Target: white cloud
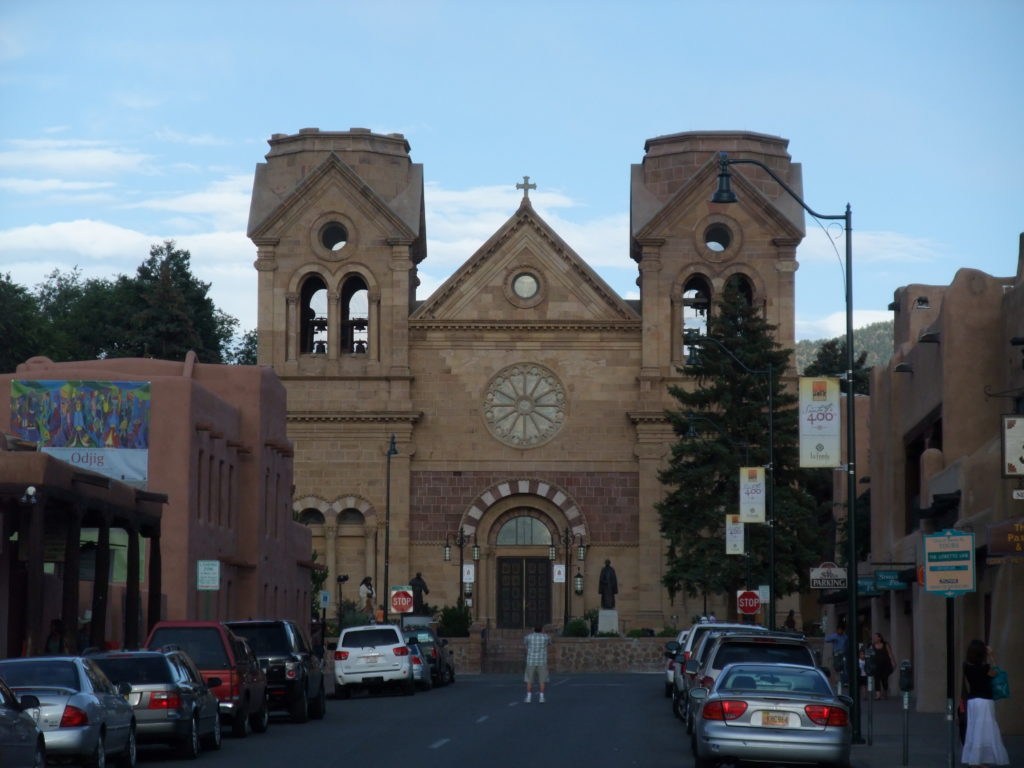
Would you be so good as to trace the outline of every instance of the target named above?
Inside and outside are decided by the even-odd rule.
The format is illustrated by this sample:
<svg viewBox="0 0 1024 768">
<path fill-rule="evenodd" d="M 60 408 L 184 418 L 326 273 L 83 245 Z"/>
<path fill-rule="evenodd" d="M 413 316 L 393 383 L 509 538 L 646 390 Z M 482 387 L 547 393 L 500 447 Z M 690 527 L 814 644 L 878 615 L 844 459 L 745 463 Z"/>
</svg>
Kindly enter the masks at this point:
<svg viewBox="0 0 1024 768">
<path fill-rule="evenodd" d="M 945 250 L 942 245 L 926 238 L 919 238 L 900 233 L 879 231 L 854 231 L 852 243 L 854 264 L 893 262 L 904 263 L 924 263 L 935 262 L 945 257 Z M 845 258 L 845 243 L 841 224 L 833 223 L 824 231 L 812 221 L 808 221 L 806 237 L 798 248 L 798 259 L 802 262 L 829 262 L 842 263 Z"/>
<path fill-rule="evenodd" d="M 191 146 L 225 146 L 228 142 L 210 134 L 192 135 L 183 134 L 168 128 L 164 128 L 155 132 L 154 137 L 159 140 L 175 144 L 181 144 Z"/>
<path fill-rule="evenodd" d="M 60 192 L 74 192 L 110 188 L 115 185 L 111 182 L 67 181 L 59 179 L 34 179 L 12 178 L 0 178 L 0 190 L 10 191 L 22 195 L 27 195 Z"/>
<path fill-rule="evenodd" d="M 236 175 L 210 184 L 205 190 L 177 196 L 161 198 L 153 198 L 125 206 L 129 208 L 138 208 L 194 215 L 210 221 L 217 231 L 230 231 L 244 233 L 247 223 L 251 193 L 252 177 L 247 175 Z"/>
<path fill-rule="evenodd" d="M 815 318 L 797 317 L 795 323 L 795 335 L 798 340 L 805 339 L 814 340 L 832 338 L 845 335 L 846 329 L 846 312 L 842 311 Z M 855 329 L 878 322 L 893 320 L 893 316 L 891 311 L 867 310 L 853 310 L 853 324 Z"/>
<path fill-rule="evenodd" d="M 0 168 L 16 168 L 63 175 L 109 175 L 131 171 L 136 172 L 142 170 L 149 159 L 147 155 L 128 150 L 110 148 L 98 142 L 75 140 L 40 139 L 36 140 L 14 140 L 6 142 L 14 147 L 14 151 L 0 151 Z"/>
</svg>

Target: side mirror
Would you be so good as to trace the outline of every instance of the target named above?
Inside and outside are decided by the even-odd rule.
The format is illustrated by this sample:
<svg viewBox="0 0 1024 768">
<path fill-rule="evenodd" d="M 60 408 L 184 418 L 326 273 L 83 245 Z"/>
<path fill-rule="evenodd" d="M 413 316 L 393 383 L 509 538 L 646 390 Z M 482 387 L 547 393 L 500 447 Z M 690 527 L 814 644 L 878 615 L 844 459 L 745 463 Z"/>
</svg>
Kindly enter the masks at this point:
<svg viewBox="0 0 1024 768">
<path fill-rule="evenodd" d="M 218 677 L 211 677 L 206 680 L 206 684 L 208 688 L 215 688 L 220 686 L 223 681 Z"/>
<path fill-rule="evenodd" d="M 688 696 L 691 700 L 698 702 L 706 700 L 710 694 L 709 689 L 700 686 L 689 689 Z"/>
<path fill-rule="evenodd" d="M 20 708 L 23 710 L 31 709 L 40 707 L 39 699 L 34 695 L 30 694 L 26 694 L 19 697 Z"/>
<path fill-rule="evenodd" d="M 680 644 L 676 641 L 673 640 L 666 643 L 665 646 L 665 650 L 668 655 L 676 655 L 681 648 Z"/>
</svg>

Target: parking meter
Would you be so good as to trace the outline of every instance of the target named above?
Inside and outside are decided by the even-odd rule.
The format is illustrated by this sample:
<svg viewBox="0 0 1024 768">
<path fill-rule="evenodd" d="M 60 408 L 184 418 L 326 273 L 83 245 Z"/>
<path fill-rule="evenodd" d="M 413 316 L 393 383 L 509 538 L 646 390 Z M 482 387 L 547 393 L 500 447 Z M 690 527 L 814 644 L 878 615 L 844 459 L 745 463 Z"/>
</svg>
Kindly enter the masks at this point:
<svg viewBox="0 0 1024 768">
<path fill-rule="evenodd" d="M 877 674 L 876 650 L 870 645 L 865 650 L 865 673 L 869 679 L 869 680 Z"/>
<path fill-rule="evenodd" d="M 902 692 L 908 692 L 912 691 L 914 686 L 913 681 L 913 670 L 911 661 L 908 658 L 901 661 L 899 668 L 899 687 Z"/>
</svg>

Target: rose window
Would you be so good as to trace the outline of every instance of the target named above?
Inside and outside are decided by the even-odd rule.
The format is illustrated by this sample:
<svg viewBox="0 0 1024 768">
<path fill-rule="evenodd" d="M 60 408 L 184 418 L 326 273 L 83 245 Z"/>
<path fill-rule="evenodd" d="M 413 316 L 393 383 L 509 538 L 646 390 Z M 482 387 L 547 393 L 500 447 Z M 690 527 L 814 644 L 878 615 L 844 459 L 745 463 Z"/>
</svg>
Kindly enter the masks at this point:
<svg viewBox="0 0 1024 768">
<path fill-rule="evenodd" d="M 488 428 L 495 437 L 508 445 L 525 448 L 538 446 L 548 441 L 560 429 L 565 417 L 565 394 L 563 386 L 555 374 L 544 366 L 533 364 L 520 364 L 505 368 L 494 377 L 488 386 L 484 404 L 484 415 Z"/>
</svg>

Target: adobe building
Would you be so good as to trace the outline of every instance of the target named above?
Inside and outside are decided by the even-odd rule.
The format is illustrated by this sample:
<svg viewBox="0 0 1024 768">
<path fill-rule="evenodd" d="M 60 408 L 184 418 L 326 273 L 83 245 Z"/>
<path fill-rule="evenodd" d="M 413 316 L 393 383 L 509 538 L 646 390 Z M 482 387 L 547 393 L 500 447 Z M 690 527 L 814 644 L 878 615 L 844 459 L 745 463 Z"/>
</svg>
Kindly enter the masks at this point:
<svg viewBox="0 0 1024 768">
<path fill-rule="evenodd" d="M 621 256 L 636 262 L 640 300 L 617 295 L 532 207 L 528 177 L 519 208 L 431 297 L 416 301 L 417 267 L 427 256 L 422 166 L 413 162 L 406 138 L 357 128 L 333 133 L 312 128 L 271 137 L 266 161 L 256 167 L 248 233 L 257 248 L 259 363 L 273 368 L 288 389 L 288 435 L 295 446 L 295 512 L 309 525 L 333 586 L 338 575 L 348 575 L 346 598 L 365 575 L 397 587 L 421 572 L 429 586 L 429 605 L 454 605 L 460 592 L 460 562 L 473 567 L 467 591 L 475 619 L 484 626 L 513 629 L 561 621 L 599 607 L 598 576 L 607 558 L 617 571 L 620 630 L 681 624 L 701 610 L 701 601 L 678 596 L 673 604 L 661 583 L 665 549 L 654 504 L 665 496 L 657 477 L 674 439 L 663 410 L 674 405 L 667 386 L 682 385 L 683 328 L 702 328 L 709 304 L 732 276 L 741 277 L 749 297 L 777 327 L 777 342 L 793 347 L 796 249 L 804 235 L 803 212 L 767 174 L 751 165 L 733 168 L 738 205 L 712 204 L 720 151 L 764 162 L 799 193 L 802 168 L 791 160 L 785 139 L 749 132 L 690 132 L 652 138 L 631 173 L 630 249 Z M 583 581 L 582 596 L 568 587 L 578 572 Z M 446 543 L 455 547 L 450 562 L 442 557 Z M 714 609 L 725 616 L 731 609 L 719 601 Z"/>
<path fill-rule="evenodd" d="M 150 359 L 113 359 L 55 363 L 44 357 L 33 358 L 0 377 L 0 390 L 16 392 L 15 382 L 33 382 L 37 391 L 54 393 L 48 403 L 79 385 L 95 385 L 93 391 L 111 390 L 115 403 L 105 411 L 117 412 L 119 393 L 139 391 L 139 383 L 147 383 L 149 400 L 147 475 L 127 490 L 159 497 L 164 503 L 159 528 L 146 543 L 159 541 L 159 547 L 145 546 L 141 554 L 141 638 L 155 619 L 232 619 L 261 616 L 283 617 L 306 622 L 310 617 L 312 551 L 309 531 L 292 519 L 292 446 L 286 434 L 285 389 L 271 370 L 252 366 L 202 364 L 191 352 L 183 363 Z M 125 576 L 115 571 L 107 607 L 105 640 L 119 643 L 132 636 L 125 628 Z M 55 618 L 68 582 L 56 577 L 69 571 L 62 552 L 49 557 L 55 576 L 44 579 L 42 602 Z M 212 562 L 220 578 L 198 586 L 198 561 Z M 11 396 L 0 398 L 0 423 L 12 424 L 12 403 L 21 402 Z M 82 607 L 90 605 L 93 589 L 92 575 L 84 572 L 80 587 Z M 51 423 L 71 422 L 59 409 L 70 409 L 72 401 L 65 396 Z M 31 430 L 30 420 L 20 414 L 13 427 L 18 431 Z M 89 453 L 83 450 L 65 455 L 67 462 L 81 461 Z M 73 443 L 86 446 L 96 443 L 95 437 Z M 120 395 L 120 408 L 125 406 L 127 395 Z"/>
<path fill-rule="evenodd" d="M 955 647 L 952 658 L 959 697 L 959 668 L 968 642 L 977 637 L 989 643 L 1012 679 L 1024 677 L 1024 616 L 1018 601 L 1024 587 L 1024 501 L 1013 498 L 1024 482 L 1018 414 L 1024 414 L 1024 239 L 1022 235 L 1016 275 L 996 278 L 975 269 L 961 268 L 949 286 L 915 284 L 899 288 L 890 307 L 895 313 L 894 351 L 887 367 L 875 368 L 872 379 L 870 472 L 872 489 L 871 562 L 861 573 L 870 574 L 873 569 L 898 569 L 903 573 L 905 589 L 888 590 L 864 601 L 870 610 L 870 626 L 891 639 L 897 659 L 912 658 L 916 667 L 916 692 L 919 708 L 943 712 L 946 696 L 946 662 L 946 596 L 919 583 L 918 572 L 925 564 L 924 537 L 949 529 L 974 535 L 975 588 L 953 596 Z M 1023 733 L 1024 719 L 1011 717 L 1009 705 L 999 702 L 998 720 L 1004 731 Z"/>
</svg>

